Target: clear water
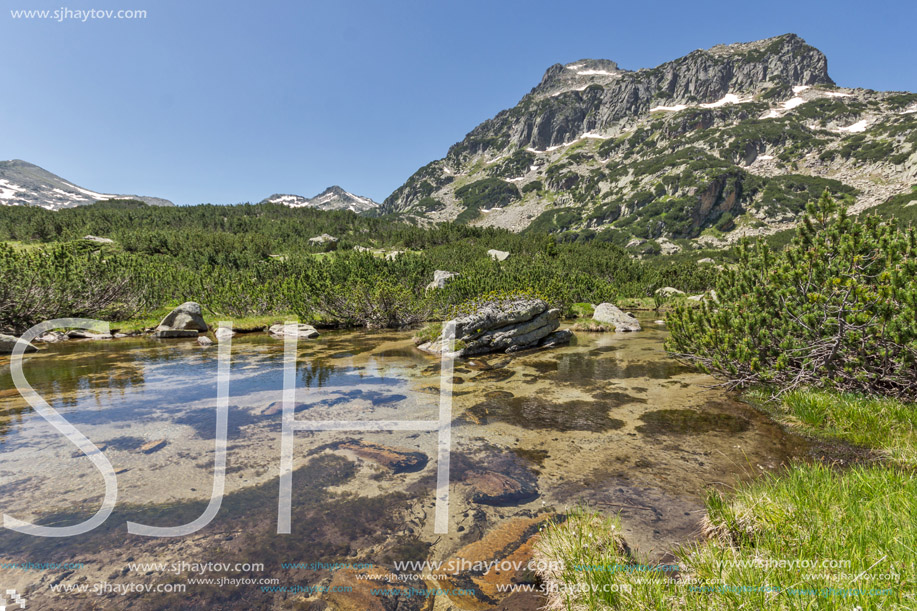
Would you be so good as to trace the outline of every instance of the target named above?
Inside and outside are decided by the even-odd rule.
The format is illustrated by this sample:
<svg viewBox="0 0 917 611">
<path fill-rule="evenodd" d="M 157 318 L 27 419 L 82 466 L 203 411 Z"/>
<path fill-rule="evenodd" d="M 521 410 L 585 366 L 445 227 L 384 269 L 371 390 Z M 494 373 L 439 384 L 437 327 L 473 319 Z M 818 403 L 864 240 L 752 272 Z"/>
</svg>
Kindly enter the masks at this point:
<svg viewBox="0 0 917 611">
<path fill-rule="evenodd" d="M 547 351 L 455 363 L 449 534 L 433 534 L 437 434 L 429 432 L 300 432 L 296 434 L 292 535 L 276 535 L 281 414 L 270 405 L 281 398 L 283 342 L 264 335 L 238 335 L 233 339 L 226 497 L 213 523 L 188 538 L 154 539 L 127 534 L 125 521 L 164 526 L 188 523 L 203 512 L 212 486 L 217 350 L 185 340 L 130 339 L 53 344 L 26 359 L 25 374 L 37 392 L 103 450 L 119 474 L 119 500 L 114 514 L 98 529 L 74 538 L 42 539 L 0 528 L 0 587 L 25 591 L 36 608 L 306 608 L 320 600 L 334 609 L 420 609 L 432 603 L 427 595 L 382 595 L 374 588 L 464 588 L 475 592 L 448 596 L 457 609 L 536 608 L 538 599 L 517 595 L 509 601 L 494 588 L 502 581 L 531 579 L 524 571 L 461 571 L 446 578 L 406 579 L 382 578 L 401 560 L 476 559 L 486 561 L 531 557 L 532 537 L 544 519 L 578 504 L 620 514 L 629 544 L 657 556 L 698 535 L 707 487 L 726 487 L 775 469 L 806 448 L 763 416 L 712 385 L 715 381 L 668 358 L 663 351 L 664 328 L 644 319 L 644 331 L 636 334 L 579 334 L 575 345 Z M 324 420 L 436 420 L 439 407 L 439 360 L 414 349 L 409 332 L 326 332 L 319 339 L 299 342 L 297 418 Z M 13 388 L 7 361 L 0 360 L 0 513 L 55 526 L 79 522 L 95 512 L 104 492 L 102 479 L 89 460 L 29 407 Z M 193 563 L 264 564 L 261 570 L 211 570 L 205 578 L 277 580 L 268 587 L 300 587 L 299 592 L 264 592 L 263 583 L 189 584 Z M 117 588 L 168 584 L 185 584 L 186 592 L 120 593 Z M 82 563 L 81 568 L 33 570 L 3 568 L 4 563 Z M 61 585 L 83 584 L 103 592 L 54 593 Z M 131 563 L 167 563 L 167 570 L 131 568 Z M 140 450 L 145 443 L 160 440 L 166 444 L 150 454 Z M 348 567 L 328 570 L 328 563 L 345 563 Z"/>
</svg>

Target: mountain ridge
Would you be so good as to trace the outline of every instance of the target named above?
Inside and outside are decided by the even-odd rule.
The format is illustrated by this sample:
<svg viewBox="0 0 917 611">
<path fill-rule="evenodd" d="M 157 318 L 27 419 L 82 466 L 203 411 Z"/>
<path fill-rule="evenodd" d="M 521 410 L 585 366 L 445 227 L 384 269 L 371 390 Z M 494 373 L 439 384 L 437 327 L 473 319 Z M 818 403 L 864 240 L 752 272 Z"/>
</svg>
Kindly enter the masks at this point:
<svg viewBox="0 0 917 611">
<path fill-rule="evenodd" d="M 62 178 L 32 163 L 18 159 L 0 161 L 0 205 L 18 205 L 37 206 L 52 210 L 56 210 L 113 199 L 131 199 L 141 201 L 149 205 L 166 206 L 174 205 L 171 201 L 161 198 L 147 196 L 107 194 L 86 189 Z"/>
<path fill-rule="evenodd" d="M 379 209 L 380 204 L 367 197 L 358 196 L 345 190 L 337 185 L 333 185 L 310 199 L 299 195 L 289 194 L 274 194 L 265 199 L 260 203 L 279 203 L 293 208 L 302 207 L 309 207 L 324 210 L 348 210 L 362 214 L 373 212 Z"/>
<path fill-rule="evenodd" d="M 684 241 L 731 242 L 743 235 L 774 232 L 793 224 L 805 200 L 826 188 L 843 197 L 855 198 L 854 208 L 867 209 L 908 190 L 917 179 L 916 94 L 839 88 L 830 77 L 826 55 L 793 33 L 767 39 L 696 50 L 654 68 L 626 71 L 610 60 L 585 60 L 548 67 L 540 82 L 515 105 L 476 126 L 442 158 L 423 166 L 383 202 L 383 210 L 425 223 L 451 221 L 521 230 L 573 231 L 590 237 L 600 233 L 624 245 L 634 241 L 682 241 L 678 248 L 692 246 Z"/>
</svg>

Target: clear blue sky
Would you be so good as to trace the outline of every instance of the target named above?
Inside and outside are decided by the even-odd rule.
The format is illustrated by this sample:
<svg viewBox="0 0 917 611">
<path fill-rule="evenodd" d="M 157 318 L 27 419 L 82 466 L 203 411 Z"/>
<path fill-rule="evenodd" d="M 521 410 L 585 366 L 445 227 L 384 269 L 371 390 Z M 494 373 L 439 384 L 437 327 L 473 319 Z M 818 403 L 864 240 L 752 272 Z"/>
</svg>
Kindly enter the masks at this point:
<svg viewBox="0 0 917 611">
<path fill-rule="evenodd" d="M 842 86 L 917 91 L 916 2 L 816 2 L 769 0 L 757 2 L 471 1 L 313 1 L 98 0 L 4 0 L 0 20 L 0 159 L 22 158 L 93 190 L 161 196 L 182 204 L 257 201 L 277 191 L 311 196 L 332 183 L 380 201 L 420 166 L 440 157 L 478 123 L 515 103 L 538 82 L 547 66 L 586 58 L 608 58 L 629 69 L 654 66 L 698 48 L 795 32 L 828 55 L 830 75 Z M 13 20 L 9 9 L 61 9 L 145 9 L 145 20 Z"/>
</svg>

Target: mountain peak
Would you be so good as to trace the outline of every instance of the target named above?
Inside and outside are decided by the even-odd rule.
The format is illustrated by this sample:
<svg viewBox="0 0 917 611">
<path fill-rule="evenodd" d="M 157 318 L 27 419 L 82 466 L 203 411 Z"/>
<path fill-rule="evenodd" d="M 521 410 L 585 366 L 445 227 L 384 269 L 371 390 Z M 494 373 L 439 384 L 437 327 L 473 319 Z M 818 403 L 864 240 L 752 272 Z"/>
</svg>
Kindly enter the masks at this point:
<svg viewBox="0 0 917 611">
<path fill-rule="evenodd" d="M 380 205 L 369 198 L 354 195 L 337 185 L 332 185 L 314 197 L 310 198 L 292 194 L 273 194 L 262 202 L 283 204 L 292 207 L 309 207 L 324 210 L 348 210 L 358 213 L 365 213 L 376 209 Z"/>
<path fill-rule="evenodd" d="M 529 95 L 553 97 L 569 91 L 583 91 L 591 85 L 602 85 L 610 82 L 618 78 L 627 71 L 621 70 L 616 62 L 605 59 L 582 59 L 568 64 L 556 64 L 548 68 L 539 84 L 531 91 Z"/>
</svg>

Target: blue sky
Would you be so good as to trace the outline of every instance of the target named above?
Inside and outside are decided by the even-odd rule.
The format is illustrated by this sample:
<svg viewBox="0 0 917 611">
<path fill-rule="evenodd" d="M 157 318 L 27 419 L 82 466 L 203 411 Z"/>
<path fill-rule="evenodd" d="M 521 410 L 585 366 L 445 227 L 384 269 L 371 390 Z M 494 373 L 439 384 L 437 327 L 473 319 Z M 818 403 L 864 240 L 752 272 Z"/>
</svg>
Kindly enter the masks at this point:
<svg viewBox="0 0 917 611">
<path fill-rule="evenodd" d="M 872 2 L 673 2 L 409 1 L 364 2 L 152 0 L 3 0 L 0 15 L 0 159 L 24 158 L 84 187 L 100 191 L 161 196 L 182 204 L 257 201 L 275 192 L 313 195 L 332 183 L 381 201 L 421 165 L 440 157 L 479 122 L 514 104 L 539 81 L 547 66 L 586 58 L 608 58 L 629 69 L 654 66 L 699 48 L 795 32 L 828 55 L 830 74 L 840 86 L 917 91 L 917 49 L 913 37 L 917 3 L 912 1 Z M 13 20 L 10 9 L 146 9 L 144 20 Z"/>
</svg>

